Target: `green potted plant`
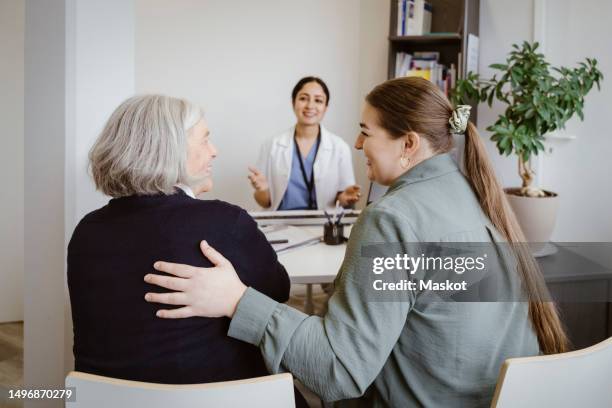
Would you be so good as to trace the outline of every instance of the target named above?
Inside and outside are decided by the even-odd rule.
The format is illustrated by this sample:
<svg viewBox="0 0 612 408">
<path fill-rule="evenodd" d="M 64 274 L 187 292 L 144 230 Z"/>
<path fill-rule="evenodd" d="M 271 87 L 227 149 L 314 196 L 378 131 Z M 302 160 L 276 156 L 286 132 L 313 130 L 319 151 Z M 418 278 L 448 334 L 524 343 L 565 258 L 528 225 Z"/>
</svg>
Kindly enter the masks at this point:
<svg viewBox="0 0 612 408">
<path fill-rule="evenodd" d="M 482 79 L 477 74 L 469 73 L 466 78 L 458 81 L 451 95 L 454 104 L 486 101 L 490 108 L 496 99 L 506 105 L 504 113 L 499 115 L 495 123 L 485 128 L 492 133 L 491 140 L 495 143 L 500 154 L 508 156 L 513 153 L 518 158 L 518 173 L 523 182 L 521 187 L 504 189 L 529 243 L 543 243 L 549 240 L 555 224 L 558 194 L 533 185 L 534 175 L 530 159 L 544 150 L 543 142 L 547 133 L 564 128 L 566 122 L 576 114 L 583 121 L 584 98 L 596 84 L 599 90 L 603 75 L 597 66 L 597 60 L 588 58 L 575 68 L 551 67 L 542 54 L 537 52 L 538 43 L 531 44 L 524 42 L 521 47 L 515 44 L 504 64 L 491 64 L 491 68 L 499 71 L 489 79 Z"/>
</svg>

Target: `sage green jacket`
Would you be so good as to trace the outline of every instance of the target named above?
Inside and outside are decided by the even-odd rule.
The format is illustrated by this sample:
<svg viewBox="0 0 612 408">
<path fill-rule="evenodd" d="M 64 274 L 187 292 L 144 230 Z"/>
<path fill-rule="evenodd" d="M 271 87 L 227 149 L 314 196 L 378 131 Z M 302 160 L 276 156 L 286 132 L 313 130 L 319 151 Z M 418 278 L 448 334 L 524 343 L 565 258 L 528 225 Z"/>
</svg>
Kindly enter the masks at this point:
<svg viewBox="0 0 612 408">
<path fill-rule="evenodd" d="M 448 154 L 441 154 L 422 162 L 400 177 L 382 198 L 365 209 L 352 230 L 344 261 L 335 282 L 335 291 L 330 300 L 327 314 L 323 317 L 309 316 L 283 304 L 278 303 L 250 288 L 245 293 L 231 322 L 228 335 L 258 346 L 270 371 L 274 373 L 289 371 L 307 387 L 326 401 L 339 401 L 339 406 L 442 407 L 489 407 L 502 361 L 511 357 L 538 355 L 538 342 L 528 317 L 528 304 L 519 302 L 442 302 L 422 301 L 417 291 L 394 292 L 391 299 L 372 299 L 372 261 L 363 257 L 362 250 L 372 245 L 414 242 L 502 242 L 482 210 L 472 189 L 454 161 Z M 501 281 L 504 290 L 521 290 L 513 265 L 506 265 Z"/>
</svg>

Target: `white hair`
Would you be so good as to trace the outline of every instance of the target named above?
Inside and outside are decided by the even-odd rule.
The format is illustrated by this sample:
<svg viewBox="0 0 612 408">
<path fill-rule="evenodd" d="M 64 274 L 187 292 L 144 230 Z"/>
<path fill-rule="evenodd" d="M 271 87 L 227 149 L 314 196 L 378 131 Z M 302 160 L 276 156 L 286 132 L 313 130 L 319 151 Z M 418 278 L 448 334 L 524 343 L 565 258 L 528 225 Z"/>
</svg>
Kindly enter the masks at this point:
<svg viewBox="0 0 612 408">
<path fill-rule="evenodd" d="M 97 188 L 105 194 L 116 198 L 130 195 L 173 194 L 178 183 L 193 185 L 194 181 L 187 173 L 187 141 L 188 131 L 203 118 L 202 110 L 188 101 L 162 95 L 144 95 L 130 98 L 125 101 L 113 112 L 100 135 L 89 152 L 90 169 Z"/>
</svg>

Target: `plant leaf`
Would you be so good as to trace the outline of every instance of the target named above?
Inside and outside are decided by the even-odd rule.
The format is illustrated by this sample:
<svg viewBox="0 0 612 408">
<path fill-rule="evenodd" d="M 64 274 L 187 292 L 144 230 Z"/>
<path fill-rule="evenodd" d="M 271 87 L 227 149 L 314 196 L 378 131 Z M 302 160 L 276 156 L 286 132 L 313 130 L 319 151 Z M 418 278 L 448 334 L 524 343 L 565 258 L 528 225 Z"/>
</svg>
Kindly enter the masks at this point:
<svg viewBox="0 0 612 408">
<path fill-rule="evenodd" d="M 488 67 L 495 69 L 504 71 L 508 69 L 508 65 L 502 64 L 492 64 Z"/>
</svg>

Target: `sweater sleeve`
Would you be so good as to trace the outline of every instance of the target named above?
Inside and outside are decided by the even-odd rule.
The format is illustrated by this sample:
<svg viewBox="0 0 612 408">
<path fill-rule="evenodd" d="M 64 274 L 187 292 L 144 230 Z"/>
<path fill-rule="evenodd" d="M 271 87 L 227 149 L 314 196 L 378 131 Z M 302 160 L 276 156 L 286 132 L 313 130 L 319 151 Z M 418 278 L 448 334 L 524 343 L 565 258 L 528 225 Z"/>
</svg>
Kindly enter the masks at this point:
<svg viewBox="0 0 612 408">
<path fill-rule="evenodd" d="M 267 240 L 265 236 L 259 229 L 256 223 L 246 211 L 240 210 L 232 235 L 236 243 L 233 247 L 240 251 L 230 259 L 244 284 L 251 287 L 268 296 L 278 302 L 286 302 L 289 297 L 290 283 L 288 275 L 284 267 L 278 260 L 276 253 Z"/>
<path fill-rule="evenodd" d="M 336 289 L 329 302 L 328 313 L 323 317 L 309 316 L 285 305 L 279 304 L 253 289 L 248 289 L 240 302 L 228 330 L 230 336 L 259 346 L 269 370 L 274 373 L 288 370 L 306 386 L 327 401 L 359 397 L 363 394 L 381 370 L 403 330 L 407 315 L 414 301 L 413 295 L 407 291 L 387 293 L 383 299 L 373 289 L 372 283 L 379 276 L 372 273 L 372 260 L 362 255 L 362 251 L 366 245 L 386 244 L 414 238 L 407 227 L 402 225 L 389 211 L 370 209 L 365 211 L 360 220 L 353 228 L 344 261 L 335 283 Z M 398 275 L 386 279 L 400 279 L 400 271 L 395 271 Z"/>
</svg>

